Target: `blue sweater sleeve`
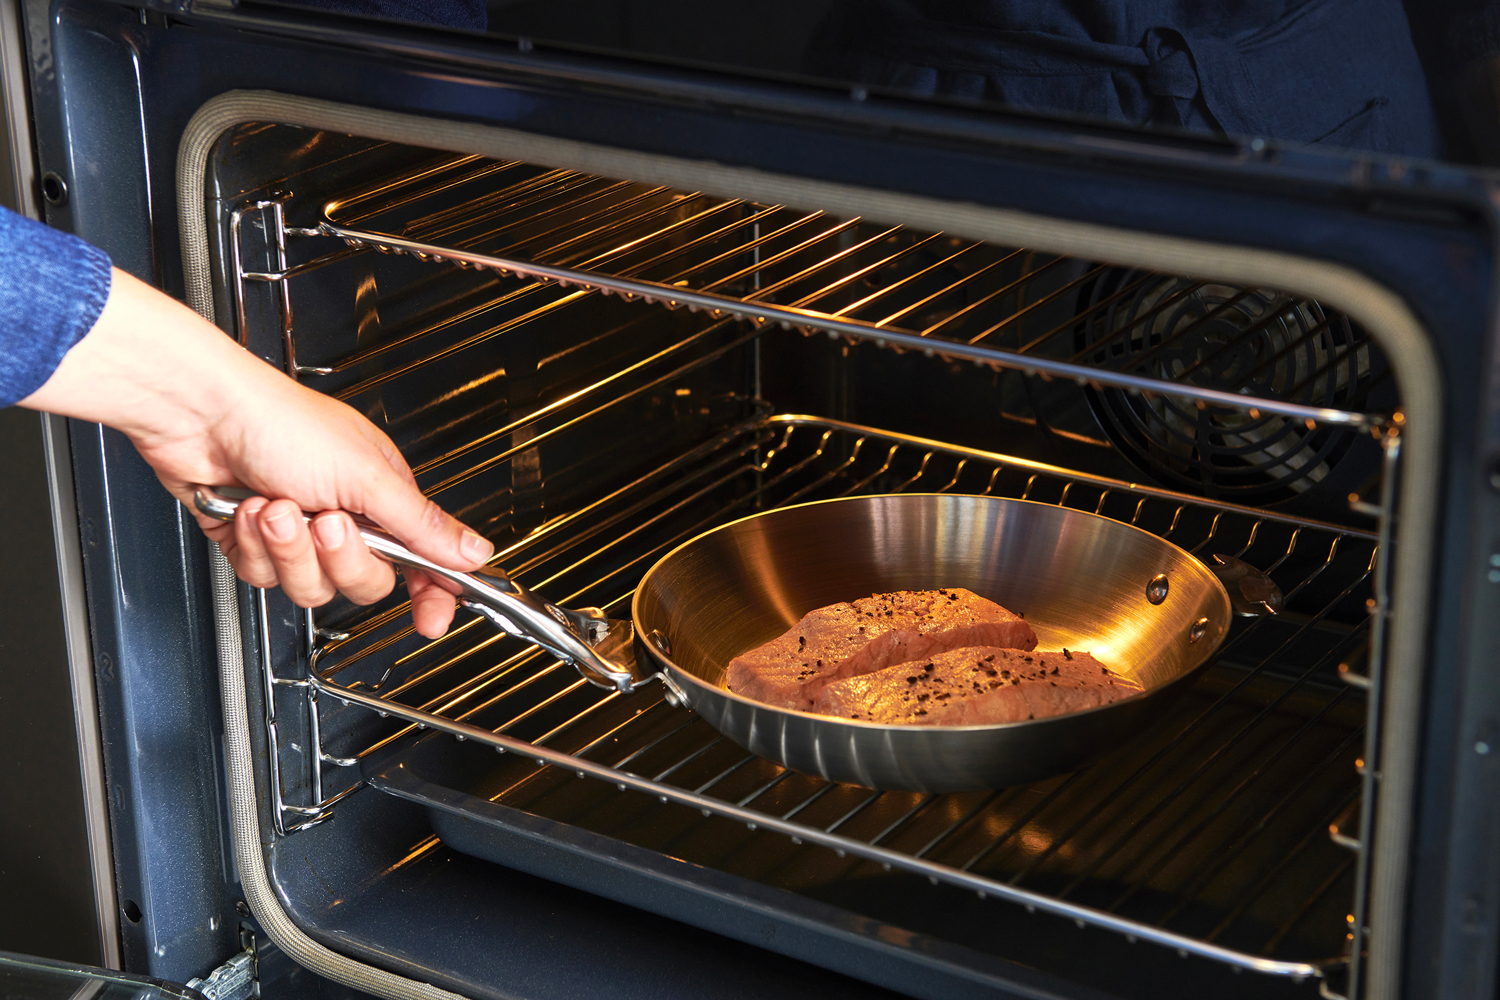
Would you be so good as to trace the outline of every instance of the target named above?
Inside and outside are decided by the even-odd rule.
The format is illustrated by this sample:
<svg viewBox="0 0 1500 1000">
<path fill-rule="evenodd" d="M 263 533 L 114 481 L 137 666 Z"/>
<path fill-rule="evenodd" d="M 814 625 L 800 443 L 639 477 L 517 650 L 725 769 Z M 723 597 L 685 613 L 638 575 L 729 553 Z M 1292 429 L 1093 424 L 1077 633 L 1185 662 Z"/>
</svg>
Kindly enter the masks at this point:
<svg viewBox="0 0 1500 1000">
<path fill-rule="evenodd" d="M 50 377 L 68 350 L 91 329 L 104 307 L 111 285 L 111 265 L 107 254 L 80 239 L 0 208 L 0 407 L 9 406 L 34 392 Z"/>
</svg>

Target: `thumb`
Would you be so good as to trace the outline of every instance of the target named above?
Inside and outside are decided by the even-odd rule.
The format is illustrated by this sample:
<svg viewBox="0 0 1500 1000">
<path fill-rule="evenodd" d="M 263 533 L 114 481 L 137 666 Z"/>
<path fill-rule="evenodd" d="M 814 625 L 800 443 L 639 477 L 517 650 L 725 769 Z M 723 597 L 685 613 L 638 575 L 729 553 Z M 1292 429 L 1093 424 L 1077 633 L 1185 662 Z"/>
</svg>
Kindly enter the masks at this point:
<svg viewBox="0 0 1500 1000">
<path fill-rule="evenodd" d="M 478 569 L 493 555 L 494 547 L 491 543 L 449 515 L 388 466 L 372 478 L 372 487 L 364 493 L 363 513 L 394 535 L 414 552 L 445 567 L 466 571 Z"/>
</svg>

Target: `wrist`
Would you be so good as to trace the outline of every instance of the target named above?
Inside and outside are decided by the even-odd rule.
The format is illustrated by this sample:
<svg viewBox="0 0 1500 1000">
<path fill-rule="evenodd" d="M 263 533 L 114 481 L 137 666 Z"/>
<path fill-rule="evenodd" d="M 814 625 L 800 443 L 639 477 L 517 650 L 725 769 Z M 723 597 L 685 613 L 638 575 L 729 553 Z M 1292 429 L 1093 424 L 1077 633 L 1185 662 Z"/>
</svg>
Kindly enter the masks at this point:
<svg viewBox="0 0 1500 1000">
<path fill-rule="evenodd" d="M 244 390 L 244 380 L 257 381 L 258 369 L 269 370 L 191 310 L 116 268 L 108 301 L 91 331 L 70 350 L 48 381 L 35 393 L 21 401 L 22 405 L 113 426 L 140 445 L 187 436 L 222 419 Z"/>
</svg>

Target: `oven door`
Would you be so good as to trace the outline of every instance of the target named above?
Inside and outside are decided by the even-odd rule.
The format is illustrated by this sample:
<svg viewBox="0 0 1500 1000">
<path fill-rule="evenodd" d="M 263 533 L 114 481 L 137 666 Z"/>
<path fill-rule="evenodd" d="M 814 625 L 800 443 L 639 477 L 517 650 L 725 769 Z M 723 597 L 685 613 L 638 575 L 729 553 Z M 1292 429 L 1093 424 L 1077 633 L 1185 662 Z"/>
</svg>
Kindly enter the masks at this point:
<svg viewBox="0 0 1500 1000">
<path fill-rule="evenodd" d="M 707 189 L 982 238 L 1003 234 L 1069 252 L 1164 269 L 1312 287 L 1373 329 L 1407 331 L 1381 340 L 1403 394 L 1401 519 L 1380 726 L 1379 804 L 1371 856 L 1367 996 L 1490 996 L 1500 909 L 1500 872 L 1485 809 L 1500 796 L 1500 772 L 1489 754 L 1500 698 L 1487 657 L 1497 637 L 1490 528 L 1500 517 L 1492 465 L 1500 451 L 1500 416 L 1491 386 L 1494 242 L 1490 179 L 1437 165 L 1328 154 L 1229 140 L 1169 139 L 542 52 L 496 40 L 367 27 L 300 14 L 203 4 L 163 13 L 77 0 L 26 4 L 38 170 L 53 177 L 47 219 L 108 249 L 117 264 L 223 318 L 236 314 L 232 285 L 208 267 L 207 220 L 223 209 L 225 174 L 204 189 L 203 164 L 230 129 L 263 121 L 475 154 L 509 148 L 684 188 Z M 468 995 L 689 994 L 709 975 L 746 991 L 825 994 L 866 988 L 796 961 L 820 962 L 828 936 L 858 937 L 862 927 L 782 907 L 763 937 L 784 959 L 703 931 L 721 918 L 705 906 L 695 928 L 455 853 L 390 864 L 401 876 L 364 883 L 343 862 L 389 849 L 378 838 L 418 832 L 424 813 L 378 809 L 366 790 L 335 821 L 282 838 L 283 818 L 244 736 L 246 689 L 233 667 L 247 647 L 221 644 L 214 624 L 254 636 L 256 595 L 213 606 L 210 561 L 190 524 L 117 435 L 75 425 L 71 439 L 95 657 L 109 659 L 99 687 L 118 897 L 138 901 L 144 919 L 122 928 L 126 967 L 184 979 L 206 972 L 205 954 L 237 951 L 236 926 L 251 922 L 311 969 L 371 992 L 402 997 L 438 986 Z M 906 949 L 895 967 L 844 957 L 841 971 L 918 993 L 922 968 L 946 962 L 926 942 L 880 926 L 882 955 Z M 987 964 L 975 995 L 1094 995 L 1092 988 L 1011 960 Z M 597 845 L 578 843 L 576 872 L 605 893 L 611 874 Z M 154 769 L 133 751 L 144 742 L 170 753 L 174 769 Z M 519 868 L 527 843 L 565 836 L 550 828 L 513 839 Z M 285 146 L 287 174 L 319 149 Z M 383 824 L 361 824 L 367 809 L 388 812 Z M 220 691 L 211 664 L 229 665 Z"/>
<path fill-rule="evenodd" d="M 15 1000 L 68 1000 L 75 997 L 88 997 L 100 1000 L 202 1000 L 202 994 L 181 984 L 89 966 L 66 963 L 0 951 L 0 992 Z"/>
</svg>

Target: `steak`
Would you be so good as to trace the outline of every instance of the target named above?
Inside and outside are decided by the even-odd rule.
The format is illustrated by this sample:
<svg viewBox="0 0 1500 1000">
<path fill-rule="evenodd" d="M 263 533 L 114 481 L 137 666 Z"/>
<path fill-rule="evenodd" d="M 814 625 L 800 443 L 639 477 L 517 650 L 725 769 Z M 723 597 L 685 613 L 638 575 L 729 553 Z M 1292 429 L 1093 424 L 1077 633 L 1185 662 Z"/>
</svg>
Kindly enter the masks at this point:
<svg viewBox="0 0 1500 1000">
<path fill-rule="evenodd" d="M 1138 682 L 1114 673 L 1086 652 L 1032 652 L 996 647 L 973 647 L 937 654 L 921 662 L 906 663 L 826 684 L 814 699 L 813 712 L 886 724 L 913 725 L 965 725 L 1007 723 L 1037 719 L 1088 709 L 1128 697 L 1144 690 Z"/>
<path fill-rule="evenodd" d="M 790 631 L 733 659 L 726 673 L 726 687 L 735 693 L 777 707 L 808 710 L 824 684 L 967 646 L 1035 648 L 1036 636 L 1023 618 L 963 588 L 882 594 L 816 609 L 806 614 Z"/>
</svg>

